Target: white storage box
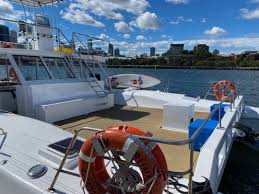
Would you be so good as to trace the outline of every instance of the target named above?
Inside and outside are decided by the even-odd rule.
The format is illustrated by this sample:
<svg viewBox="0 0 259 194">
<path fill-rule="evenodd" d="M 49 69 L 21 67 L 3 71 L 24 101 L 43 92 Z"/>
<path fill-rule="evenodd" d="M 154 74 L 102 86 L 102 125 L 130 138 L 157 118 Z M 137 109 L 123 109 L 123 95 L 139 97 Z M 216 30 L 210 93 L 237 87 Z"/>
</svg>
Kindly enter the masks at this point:
<svg viewBox="0 0 259 194">
<path fill-rule="evenodd" d="M 180 101 L 182 102 L 174 103 L 170 103 L 172 102 L 163 105 L 163 124 L 162 128 L 164 129 L 181 131 L 186 132 L 188 132 L 188 127 L 192 118 L 194 117 L 194 104 L 190 102 Z"/>
</svg>

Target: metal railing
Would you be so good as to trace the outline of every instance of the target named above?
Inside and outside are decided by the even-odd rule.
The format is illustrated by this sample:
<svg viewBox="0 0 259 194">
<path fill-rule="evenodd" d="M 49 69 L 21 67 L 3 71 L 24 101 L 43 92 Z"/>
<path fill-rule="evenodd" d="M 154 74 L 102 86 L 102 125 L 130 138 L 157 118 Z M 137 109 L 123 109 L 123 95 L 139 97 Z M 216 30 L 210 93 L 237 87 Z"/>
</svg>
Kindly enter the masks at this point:
<svg viewBox="0 0 259 194">
<path fill-rule="evenodd" d="M 219 116 L 219 120 L 218 129 L 224 129 L 221 124 L 221 121 L 222 117 L 220 109 L 222 104 L 228 100 L 229 98 L 230 100 L 230 110 L 231 112 L 234 105 L 234 101 L 239 97 L 238 89 L 236 91 L 223 99 L 209 115 L 199 128 L 193 134 L 189 139 L 181 140 L 173 140 L 163 139 L 152 137 L 135 135 L 131 134 L 132 137 L 135 138 L 142 140 L 147 140 L 155 143 L 159 143 L 169 145 L 174 145 L 178 146 L 189 145 L 190 150 L 189 167 L 186 171 L 178 172 L 170 172 L 176 175 L 181 175 L 183 176 L 189 174 L 188 193 L 191 194 L 193 193 L 192 184 L 192 180 L 194 173 L 194 166 L 193 162 L 194 156 L 194 143 L 203 129 L 208 123 L 214 114 L 218 111 Z M 101 129 L 86 127 L 85 127 L 78 130 L 75 130 L 74 133 L 75 133 L 69 145 L 62 161 L 50 186 L 48 190 L 53 190 L 56 182 L 59 176 L 63 169 L 63 167 L 68 156 L 76 141 L 78 136 L 82 131 L 86 131 L 99 132 L 104 131 Z"/>
<path fill-rule="evenodd" d="M 89 72 L 90 72 L 92 76 L 93 74 L 93 80 L 96 85 L 92 85 L 91 81 L 88 82 L 91 87 L 95 92 L 98 96 L 101 96 L 106 94 L 106 91 L 102 88 L 97 79 L 94 72 L 92 71 L 87 62 L 87 61 L 84 60 L 80 52 L 75 48 L 74 43 L 75 39 L 74 41 L 74 37 L 72 41 L 70 41 L 66 38 L 66 36 L 61 32 L 63 31 L 59 31 L 61 35 L 63 35 L 66 39 L 69 43 L 70 42 L 71 48 L 72 48 L 74 52 L 79 58 L 79 62 L 81 66 L 85 65 L 85 66 Z M 72 61 L 73 63 L 73 59 L 71 59 Z M 72 63 L 71 65 L 73 65 Z"/>
<path fill-rule="evenodd" d="M 84 55 L 87 59 L 88 61 L 92 61 L 98 65 L 98 67 L 101 71 L 105 78 L 106 85 L 107 85 L 109 90 L 111 90 L 111 84 L 108 73 L 107 74 L 107 67 L 105 63 L 104 67 L 105 66 L 104 68 L 103 66 L 99 61 L 94 58 L 94 53 L 90 51 L 87 50 L 89 50 L 88 46 L 86 46 L 84 41 L 82 41 L 80 37 L 82 36 L 90 39 L 99 41 L 104 42 L 105 40 L 98 38 L 83 34 L 75 32 L 73 32 L 72 35 L 72 41 L 75 46 L 77 45 L 77 47 L 83 47 L 86 53 L 86 55 Z M 101 55 L 101 56 L 105 57 L 102 55 Z M 81 54 L 80 51 L 79 53 Z M 88 57 L 90 56 L 91 58 Z"/>
<path fill-rule="evenodd" d="M 29 26 L 30 28 L 37 27 L 42 27 L 41 25 L 33 24 L 35 23 L 30 23 L 23 21 L 21 21 L 10 19 L 0 17 L 0 21 L 9 22 L 15 24 L 17 27 L 18 28 L 19 25 L 17 24 L 21 24 L 25 25 L 26 32 L 19 32 L 18 29 L 14 30 L 17 32 L 17 39 L 19 39 L 18 33 L 22 34 L 24 38 L 24 42 L 16 43 L 7 41 L 7 43 L 11 43 L 18 46 L 14 47 L 17 48 L 32 50 L 35 50 L 35 46 L 34 43 L 36 39 L 40 38 L 40 36 L 47 36 L 42 34 L 37 33 L 33 33 L 33 28 L 31 32 L 28 32 Z M 59 49 L 62 47 L 62 43 L 60 35 L 60 29 L 56 27 L 51 27 L 45 27 L 51 29 L 51 34 L 50 38 L 52 38 L 53 47 Z M 69 42 L 70 44 L 70 41 L 66 42 L 68 43 Z"/>
</svg>

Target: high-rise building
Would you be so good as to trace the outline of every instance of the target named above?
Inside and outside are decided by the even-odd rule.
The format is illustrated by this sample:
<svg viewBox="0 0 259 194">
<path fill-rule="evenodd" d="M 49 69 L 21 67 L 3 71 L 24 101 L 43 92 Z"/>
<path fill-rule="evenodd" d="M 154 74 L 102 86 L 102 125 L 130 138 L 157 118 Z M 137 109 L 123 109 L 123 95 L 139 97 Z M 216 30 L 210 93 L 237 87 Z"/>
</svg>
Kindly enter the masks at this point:
<svg viewBox="0 0 259 194">
<path fill-rule="evenodd" d="M 209 50 L 209 46 L 205 44 L 198 44 L 198 45 L 193 48 L 195 49 L 193 49 L 195 53 L 200 52 L 207 52 L 208 54 Z"/>
<path fill-rule="evenodd" d="M 150 57 L 152 57 L 156 55 L 156 52 L 155 47 L 151 47 L 150 50 Z"/>
<path fill-rule="evenodd" d="M 88 49 L 89 50 L 93 50 L 93 40 L 92 39 L 88 39 L 87 45 Z"/>
<path fill-rule="evenodd" d="M 169 51 L 171 55 L 181 55 L 183 52 L 184 48 L 184 44 L 171 44 L 170 47 Z"/>
<path fill-rule="evenodd" d="M 118 48 L 117 47 L 114 51 L 114 56 L 119 57 L 120 55 L 120 49 Z"/>
<path fill-rule="evenodd" d="M 9 31 L 10 35 L 10 42 L 17 43 L 17 31 L 13 30 L 11 30 Z"/>
<path fill-rule="evenodd" d="M 114 51 L 113 44 L 110 43 L 108 47 L 108 53 L 111 57 L 112 56 L 114 55 Z"/>
</svg>

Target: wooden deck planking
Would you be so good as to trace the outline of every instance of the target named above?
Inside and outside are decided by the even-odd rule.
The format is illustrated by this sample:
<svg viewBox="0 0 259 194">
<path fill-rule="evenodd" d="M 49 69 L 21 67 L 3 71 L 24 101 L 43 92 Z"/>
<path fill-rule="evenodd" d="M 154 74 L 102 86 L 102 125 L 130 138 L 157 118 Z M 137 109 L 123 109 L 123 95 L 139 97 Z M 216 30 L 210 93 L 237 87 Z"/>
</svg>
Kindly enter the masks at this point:
<svg viewBox="0 0 259 194">
<path fill-rule="evenodd" d="M 154 137 L 162 138 L 164 139 L 179 140 L 188 139 L 188 133 L 166 130 L 161 129 L 162 122 L 163 116 L 163 111 L 160 109 L 142 108 L 138 107 L 120 106 L 115 106 L 115 107 L 105 110 L 89 114 L 58 122 L 54 123 L 57 125 L 67 131 L 77 130 L 83 127 L 91 127 L 104 129 L 111 126 L 117 126 L 124 125 L 133 126 L 141 129 L 147 132 L 151 132 Z M 160 145 L 165 155 L 169 169 L 169 170 L 174 171 L 184 171 L 188 169 L 189 165 L 189 159 L 190 153 L 188 145 L 182 146 Z M 195 118 L 205 118 L 209 113 L 195 113 Z M 95 133 L 92 132 L 83 132 L 81 135 L 83 138 L 88 138 Z M 195 165 L 199 154 L 196 151 L 194 154 L 194 163 Z"/>
</svg>

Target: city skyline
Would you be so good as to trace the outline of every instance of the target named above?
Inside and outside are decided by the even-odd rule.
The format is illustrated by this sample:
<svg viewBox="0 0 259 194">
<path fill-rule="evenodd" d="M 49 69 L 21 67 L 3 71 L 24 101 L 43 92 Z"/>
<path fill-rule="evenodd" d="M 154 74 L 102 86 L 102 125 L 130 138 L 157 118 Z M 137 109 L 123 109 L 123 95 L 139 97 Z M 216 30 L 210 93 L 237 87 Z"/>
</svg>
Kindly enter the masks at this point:
<svg viewBox="0 0 259 194">
<path fill-rule="evenodd" d="M 217 1 L 193 0 L 163 0 L 159 1 L 151 0 L 127 0 L 123 1 L 107 0 L 101 3 L 97 0 L 86 1 L 72 0 L 61 3 L 54 7 L 54 10 L 49 6 L 45 8 L 45 14 L 49 15 L 52 19 L 51 23 L 55 24 L 64 31 L 65 34 L 69 36 L 73 31 L 77 31 L 104 39 L 108 42 L 112 42 L 115 48 L 120 48 L 122 54 L 133 56 L 145 52 L 149 52 L 150 47 L 156 47 L 156 53 L 162 53 L 169 49 L 171 43 L 185 44 L 186 49 L 190 49 L 198 44 L 207 44 L 212 50 L 217 49 L 224 53 L 239 53 L 246 50 L 259 50 L 259 28 L 254 27 L 259 25 L 259 0 L 247 0 L 237 1 L 233 0 L 225 1 L 221 0 Z M 5 0 L 0 0 L 0 12 L 4 13 L 2 17 L 14 19 L 24 19 L 22 12 L 22 7 Z M 27 12 L 33 12 L 33 8 L 29 9 L 27 8 Z M 28 18 L 32 20 L 32 14 L 28 14 Z"/>
</svg>

